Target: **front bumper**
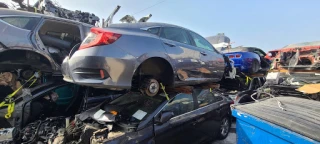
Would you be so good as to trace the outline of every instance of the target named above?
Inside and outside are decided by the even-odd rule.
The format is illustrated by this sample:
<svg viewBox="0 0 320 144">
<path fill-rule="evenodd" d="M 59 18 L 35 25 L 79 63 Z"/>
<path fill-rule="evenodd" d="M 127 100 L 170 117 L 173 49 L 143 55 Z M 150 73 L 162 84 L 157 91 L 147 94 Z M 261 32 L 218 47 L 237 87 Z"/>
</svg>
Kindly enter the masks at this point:
<svg viewBox="0 0 320 144">
<path fill-rule="evenodd" d="M 65 81 L 81 85 L 88 86 L 96 88 L 105 88 L 114 90 L 131 89 L 131 82 L 135 68 L 135 63 L 136 63 L 135 59 L 124 59 L 122 58 L 108 57 L 112 55 L 101 56 L 97 55 L 98 56 L 93 56 L 89 54 L 85 55 L 81 54 L 77 55 L 75 52 L 74 56 L 65 58 L 61 66 L 63 76 Z M 80 51 L 85 51 L 84 49 Z"/>
</svg>

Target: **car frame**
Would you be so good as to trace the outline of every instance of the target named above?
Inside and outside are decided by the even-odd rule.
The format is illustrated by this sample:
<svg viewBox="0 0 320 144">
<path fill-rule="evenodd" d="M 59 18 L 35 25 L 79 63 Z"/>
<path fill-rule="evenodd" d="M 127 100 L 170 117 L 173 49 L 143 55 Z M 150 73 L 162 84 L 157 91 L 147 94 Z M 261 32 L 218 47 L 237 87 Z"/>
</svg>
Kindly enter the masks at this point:
<svg viewBox="0 0 320 144">
<path fill-rule="evenodd" d="M 222 54 L 215 50 L 214 48 L 206 39 L 192 31 L 175 25 L 160 23 L 147 23 L 137 23 L 115 24 L 103 29 L 97 28 L 92 28 L 91 32 L 78 49 L 74 49 L 70 54 L 63 62 L 62 67 L 62 72 L 64 76 L 64 80 L 72 83 L 99 88 L 104 88 L 116 90 L 125 89 L 140 89 L 140 91 L 148 95 L 153 96 L 159 91 L 161 82 L 164 86 L 172 86 L 195 85 L 204 83 L 217 82 L 221 80 L 224 75 L 225 67 L 225 62 Z M 206 44 L 203 48 L 196 46 L 194 38 Z M 103 34 L 108 41 L 104 42 L 98 40 Z M 180 39 L 170 36 L 177 33 Z M 172 34 L 168 36 L 163 33 Z M 185 42 L 179 42 L 180 40 Z"/>
<path fill-rule="evenodd" d="M 15 104 L 15 111 L 13 111 L 11 118 L 7 119 L 4 118 L 4 114 L 8 111 L 6 107 L 1 108 L 0 128 L 4 128 L 15 127 L 20 129 L 27 125 L 27 124 L 40 119 L 39 117 L 35 118 L 31 118 L 32 116 L 33 110 L 37 109 L 41 109 L 41 107 L 32 109 L 33 103 L 47 95 L 50 92 L 67 86 L 69 87 L 73 87 L 72 92 L 71 98 L 70 95 L 62 97 L 60 95 L 56 102 L 58 106 L 62 107 L 66 107 L 66 111 L 61 114 L 61 116 L 65 116 L 74 115 L 78 113 L 86 110 L 95 106 L 103 101 L 110 101 L 119 97 L 123 92 L 116 92 L 104 94 L 108 92 L 106 90 L 102 95 L 99 89 L 93 89 L 89 87 L 78 86 L 74 84 L 68 83 L 62 80 L 52 80 L 30 89 L 24 89 L 22 94 L 14 98 Z M 60 93 L 59 91 L 58 94 L 62 94 L 63 90 L 60 89 Z M 57 109 L 58 112 L 62 109 Z M 70 94 L 66 92 L 63 93 Z M 56 77 L 61 78 L 62 77 Z"/>
<path fill-rule="evenodd" d="M 302 43 L 292 44 L 286 46 L 281 49 L 275 50 L 273 50 L 277 52 L 270 58 L 273 58 L 272 69 L 276 70 L 289 69 L 294 69 L 313 70 L 317 70 L 320 65 L 320 41 L 314 41 L 312 42 L 306 42 Z"/>
</svg>

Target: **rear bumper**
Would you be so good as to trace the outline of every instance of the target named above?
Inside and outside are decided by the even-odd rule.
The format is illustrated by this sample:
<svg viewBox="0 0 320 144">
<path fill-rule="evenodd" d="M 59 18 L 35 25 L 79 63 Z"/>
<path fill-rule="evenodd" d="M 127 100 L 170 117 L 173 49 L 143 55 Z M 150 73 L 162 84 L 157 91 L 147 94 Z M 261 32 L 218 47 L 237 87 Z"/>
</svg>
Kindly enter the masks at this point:
<svg viewBox="0 0 320 144">
<path fill-rule="evenodd" d="M 119 58 L 115 57 L 110 57 L 112 54 L 101 56 L 97 54 L 90 53 L 94 48 L 89 48 L 92 49 L 87 51 L 88 53 L 84 54 L 86 50 L 82 50 L 77 55 L 76 53 L 71 57 L 66 57 L 63 62 L 61 66 L 63 76 L 65 81 L 81 85 L 94 87 L 95 88 L 105 88 L 114 90 L 118 90 L 127 89 L 131 88 L 131 80 L 135 69 L 135 65 L 136 61 L 132 58 L 128 59 Z"/>
<path fill-rule="evenodd" d="M 240 58 L 236 58 L 238 59 L 232 59 L 234 62 L 234 67 L 241 71 L 242 72 L 246 72 L 244 73 L 250 72 L 250 70 L 252 66 L 252 62 L 250 61 L 246 61 Z"/>
</svg>

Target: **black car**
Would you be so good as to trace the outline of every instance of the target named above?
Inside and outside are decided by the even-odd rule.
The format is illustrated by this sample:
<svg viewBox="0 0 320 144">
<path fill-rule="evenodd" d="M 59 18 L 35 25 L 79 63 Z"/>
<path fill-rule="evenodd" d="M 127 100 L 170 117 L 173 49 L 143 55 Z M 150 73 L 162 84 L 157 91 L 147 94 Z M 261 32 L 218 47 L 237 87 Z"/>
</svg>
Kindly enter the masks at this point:
<svg viewBox="0 0 320 144">
<path fill-rule="evenodd" d="M 168 92 L 168 97 L 163 93 L 157 95 L 153 97 L 148 96 L 135 92 L 129 92 L 110 102 L 104 102 L 80 114 L 75 116 L 74 120 L 66 123 L 66 118 L 61 118 L 57 117 L 31 123 L 22 130 L 20 137 L 22 142 L 26 143 L 45 142 L 53 141 L 65 143 L 156 143 L 196 143 L 209 142 L 215 139 L 223 139 L 227 137 L 230 129 L 230 121 L 231 117 L 230 110 L 230 102 L 225 97 L 214 91 L 198 89 L 190 93 Z M 33 133 L 33 136 L 27 136 L 25 130 L 40 131 L 43 133 Z M 47 134 L 52 134 L 52 137 L 44 139 Z M 47 129 L 44 127 L 52 127 L 55 129 Z M 61 135 L 61 131 L 67 131 L 63 135 Z M 31 139 L 22 139 L 28 137 Z"/>
</svg>

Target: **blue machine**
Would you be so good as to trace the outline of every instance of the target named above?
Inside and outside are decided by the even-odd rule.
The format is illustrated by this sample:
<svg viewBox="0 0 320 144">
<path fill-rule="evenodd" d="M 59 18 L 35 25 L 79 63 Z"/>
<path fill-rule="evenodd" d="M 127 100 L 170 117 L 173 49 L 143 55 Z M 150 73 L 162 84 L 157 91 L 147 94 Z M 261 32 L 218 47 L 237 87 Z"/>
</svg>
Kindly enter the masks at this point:
<svg viewBox="0 0 320 144">
<path fill-rule="evenodd" d="M 292 97 L 279 97 L 276 99 L 274 98 L 265 100 L 263 101 L 245 105 L 237 105 L 233 107 L 232 114 L 236 119 L 237 144 L 287 144 L 291 143 L 304 144 L 320 144 L 320 111 L 318 111 L 320 107 L 320 102 L 304 99 Z M 278 100 L 282 104 L 279 106 Z"/>
</svg>

